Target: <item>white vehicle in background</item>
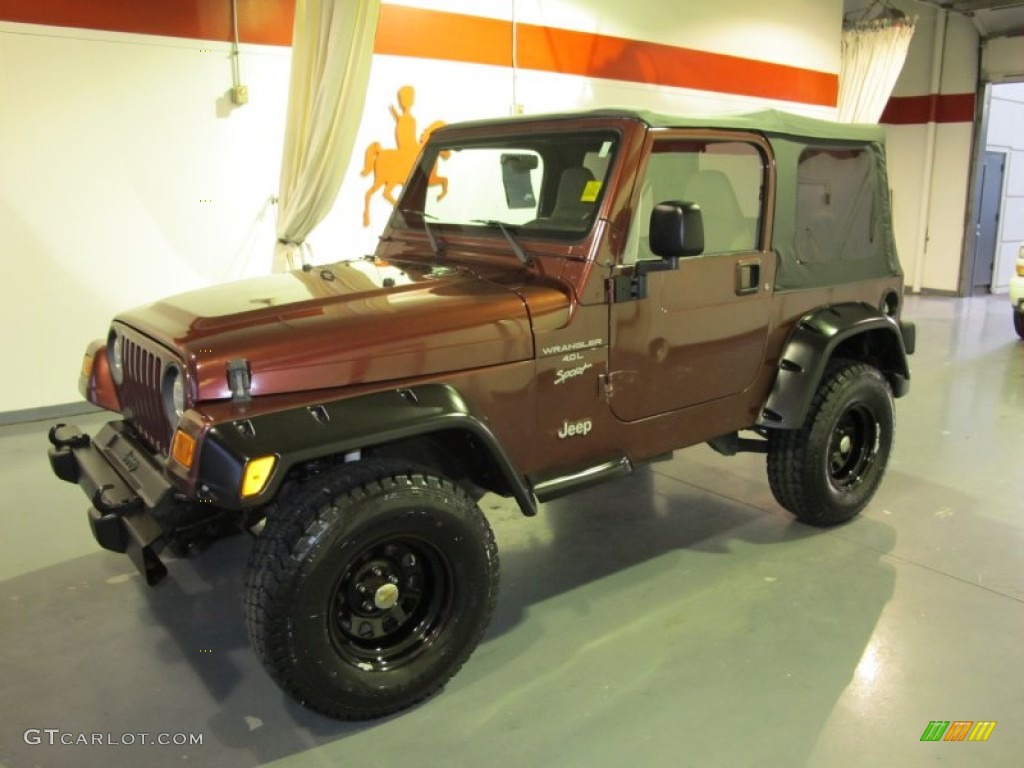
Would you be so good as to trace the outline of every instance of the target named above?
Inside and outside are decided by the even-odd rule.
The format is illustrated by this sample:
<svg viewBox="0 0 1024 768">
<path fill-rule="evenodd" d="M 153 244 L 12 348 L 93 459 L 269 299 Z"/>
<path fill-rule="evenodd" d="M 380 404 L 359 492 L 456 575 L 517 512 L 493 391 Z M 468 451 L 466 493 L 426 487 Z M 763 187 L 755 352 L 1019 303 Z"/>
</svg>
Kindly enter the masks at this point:
<svg viewBox="0 0 1024 768">
<path fill-rule="evenodd" d="M 1010 298 L 1013 310 L 1014 326 L 1018 335 L 1024 340 L 1024 245 L 1022 245 L 1018 253 L 1015 272 L 1010 281 Z"/>
</svg>

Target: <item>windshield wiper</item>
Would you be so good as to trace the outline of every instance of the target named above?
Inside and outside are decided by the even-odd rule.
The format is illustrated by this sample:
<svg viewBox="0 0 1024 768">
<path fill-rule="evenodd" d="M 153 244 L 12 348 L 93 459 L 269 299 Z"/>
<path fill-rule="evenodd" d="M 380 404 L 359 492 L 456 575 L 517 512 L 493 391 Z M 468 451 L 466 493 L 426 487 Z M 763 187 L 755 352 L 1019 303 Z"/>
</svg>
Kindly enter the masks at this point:
<svg viewBox="0 0 1024 768">
<path fill-rule="evenodd" d="M 422 223 L 423 228 L 435 257 L 442 257 L 444 249 L 444 243 L 438 239 L 428 223 L 427 218 L 437 220 L 437 218 L 424 212 L 411 209 L 401 209 L 401 213 L 419 217 Z"/>
<path fill-rule="evenodd" d="M 524 266 L 528 266 L 530 261 L 516 238 L 507 227 L 512 226 L 498 220 L 488 220 L 474 219 L 471 223 L 481 224 L 490 227 L 495 227 L 500 230 L 510 245 L 515 254 Z"/>
</svg>

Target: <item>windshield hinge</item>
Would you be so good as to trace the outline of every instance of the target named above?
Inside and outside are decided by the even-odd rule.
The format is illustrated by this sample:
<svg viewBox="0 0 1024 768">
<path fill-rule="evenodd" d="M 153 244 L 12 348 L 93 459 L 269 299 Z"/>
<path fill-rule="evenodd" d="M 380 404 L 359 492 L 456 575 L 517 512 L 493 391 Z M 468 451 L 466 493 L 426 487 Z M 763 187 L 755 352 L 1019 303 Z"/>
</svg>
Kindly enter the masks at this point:
<svg viewBox="0 0 1024 768">
<path fill-rule="evenodd" d="M 647 298 L 647 275 L 625 274 L 615 276 L 609 279 L 608 286 L 609 298 L 614 303 L 619 303 Z"/>
</svg>

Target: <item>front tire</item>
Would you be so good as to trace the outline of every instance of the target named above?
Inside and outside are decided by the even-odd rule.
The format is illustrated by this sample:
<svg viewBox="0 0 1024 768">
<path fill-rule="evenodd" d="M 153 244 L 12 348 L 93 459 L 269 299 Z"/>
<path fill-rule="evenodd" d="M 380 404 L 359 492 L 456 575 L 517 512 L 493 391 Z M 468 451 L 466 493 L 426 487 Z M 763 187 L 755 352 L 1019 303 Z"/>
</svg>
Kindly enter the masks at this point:
<svg viewBox="0 0 1024 768">
<path fill-rule="evenodd" d="M 852 519 L 867 505 L 881 482 L 893 445 L 895 420 L 892 393 L 886 380 L 876 368 L 866 364 L 838 360 L 830 366 L 813 400 L 803 427 L 798 430 L 774 430 L 769 435 L 767 467 L 770 486 L 777 501 L 804 523 L 821 527 L 839 524 Z"/>
<path fill-rule="evenodd" d="M 334 718 L 352 720 L 378 717 L 409 707 L 439 689 L 466 661 L 485 632 L 497 598 L 498 558 L 493 535 L 486 519 L 466 492 L 446 479 L 380 462 L 346 464 L 309 479 L 272 507 L 264 530 L 252 554 L 246 585 L 246 619 L 252 645 L 264 666 L 279 685 L 304 706 Z"/>
<path fill-rule="evenodd" d="M 1015 330 L 1020 338 L 1024 339 L 1024 311 L 1019 311 L 1013 310 L 1013 321 Z"/>
</svg>

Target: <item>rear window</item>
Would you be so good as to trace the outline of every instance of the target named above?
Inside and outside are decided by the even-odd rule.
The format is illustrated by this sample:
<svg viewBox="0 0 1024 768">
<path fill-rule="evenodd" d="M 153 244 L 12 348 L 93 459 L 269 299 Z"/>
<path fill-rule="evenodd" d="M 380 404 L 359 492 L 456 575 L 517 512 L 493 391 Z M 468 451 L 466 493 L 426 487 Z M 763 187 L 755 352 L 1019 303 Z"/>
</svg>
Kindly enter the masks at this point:
<svg viewBox="0 0 1024 768">
<path fill-rule="evenodd" d="M 873 257 L 878 236 L 875 208 L 876 188 L 875 166 L 870 152 L 863 148 L 822 148 L 812 147 L 803 151 L 799 157 L 796 217 L 796 252 L 799 262 L 810 263 L 857 260 Z"/>
</svg>

